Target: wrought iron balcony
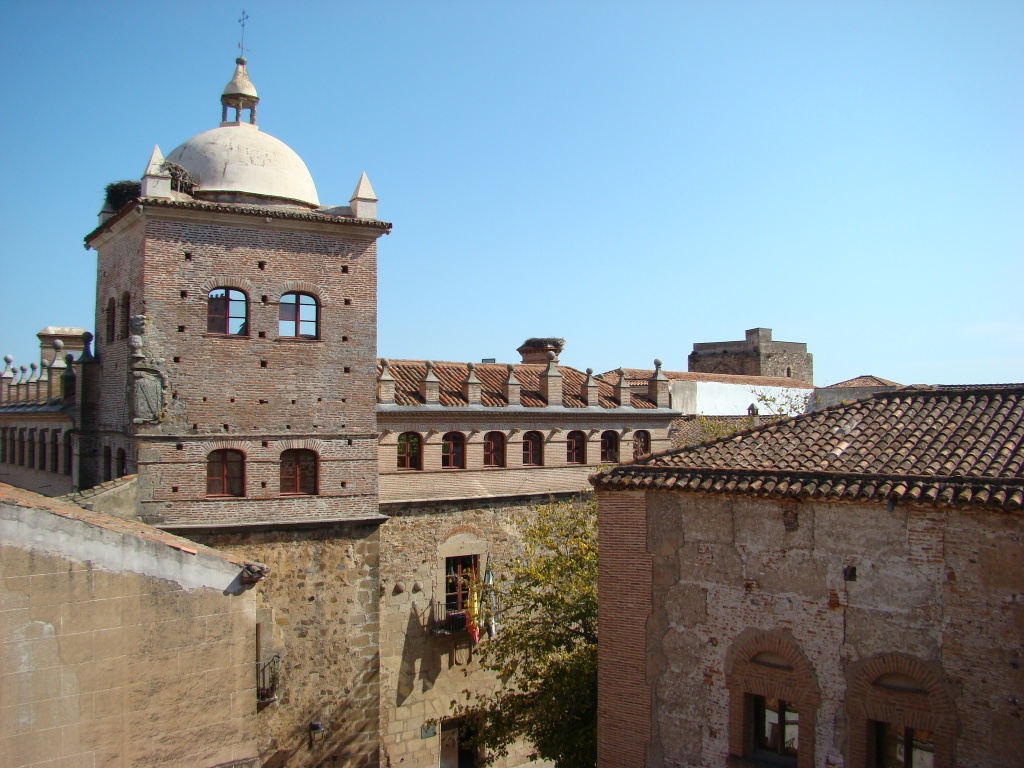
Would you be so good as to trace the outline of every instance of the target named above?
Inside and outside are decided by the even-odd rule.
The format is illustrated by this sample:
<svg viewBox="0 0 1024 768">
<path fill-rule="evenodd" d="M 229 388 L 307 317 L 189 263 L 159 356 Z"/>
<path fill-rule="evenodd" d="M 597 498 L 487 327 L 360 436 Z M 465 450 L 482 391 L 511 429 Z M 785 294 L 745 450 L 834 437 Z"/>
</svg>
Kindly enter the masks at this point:
<svg viewBox="0 0 1024 768">
<path fill-rule="evenodd" d="M 436 635 L 450 635 L 467 631 L 467 615 L 465 611 L 449 610 L 446 604 L 431 601 L 429 609 L 428 624 L 429 631 Z"/>
<path fill-rule="evenodd" d="M 266 704 L 277 700 L 280 677 L 280 656 L 275 654 L 269 661 L 257 662 L 257 704 Z"/>
</svg>

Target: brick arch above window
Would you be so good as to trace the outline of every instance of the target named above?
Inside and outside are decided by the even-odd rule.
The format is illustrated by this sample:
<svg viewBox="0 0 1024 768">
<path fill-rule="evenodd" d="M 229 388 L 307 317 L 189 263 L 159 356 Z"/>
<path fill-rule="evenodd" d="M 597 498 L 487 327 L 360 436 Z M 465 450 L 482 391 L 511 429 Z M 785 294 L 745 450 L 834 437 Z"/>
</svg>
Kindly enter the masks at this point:
<svg viewBox="0 0 1024 768">
<path fill-rule="evenodd" d="M 924 662 L 907 654 L 891 653 L 877 656 L 854 663 L 849 668 L 846 706 L 849 731 L 849 766 L 876 766 L 876 725 L 881 724 L 930 732 L 934 743 L 933 768 L 952 768 L 955 764 L 955 748 L 959 727 L 955 706 L 949 693 L 941 664 Z"/>
<path fill-rule="evenodd" d="M 270 297 L 273 302 L 279 302 L 282 296 L 289 293 L 300 293 L 310 295 L 316 299 L 319 306 L 323 307 L 326 303 L 322 297 L 322 287 L 307 281 L 287 281 L 275 287 Z"/>
<path fill-rule="evenodd" d="M 311 450 L 322 456 L 329 446 L 322 440 L 314 438 L 308 438 L 306 439 L 297 439 L 281 440 L 274 444 L 279 451 L 290 450 Z"/>
<path fill-rule="evenodd" d="M 795 704 L 799 713 L 799 749 L 795 764 L 800 768 L 814 767 L 816 718 L 820 694 L 816 674 L 790 633 L 776 630 L 770 631 L 750 629 L 744 632 L 734 641 L 726 661 L 726 685 L 729 691 L 729 748 L 732 765 L 746 765 L 743 761 L 755 752 L 754 733 L 755 729 L 753 699 L 775 699 Z"/>
<path fill-rule="evenodd" d="M 204 456 L 215 450 L 235 450 L 240 451 L 248 456 L 255 448 L 255 444 L 249 441 L 241 440 L 224 439 L 224 440 L 217 439 L 205 441 L 199 445 L 199 449 Z"/>
<path fill-rule="evenodd" d="M 200 289 L 204 295 L 217 288 L 230 288 L 243 291 L 249 296 L 250 300 L 255 296 L 258 301 L 259 296 L 259 292 L 256 288 L 249 280 L 235 276 L 225 275 L 217 275 L 207 279 L 200 285 Z"/>
</svg>

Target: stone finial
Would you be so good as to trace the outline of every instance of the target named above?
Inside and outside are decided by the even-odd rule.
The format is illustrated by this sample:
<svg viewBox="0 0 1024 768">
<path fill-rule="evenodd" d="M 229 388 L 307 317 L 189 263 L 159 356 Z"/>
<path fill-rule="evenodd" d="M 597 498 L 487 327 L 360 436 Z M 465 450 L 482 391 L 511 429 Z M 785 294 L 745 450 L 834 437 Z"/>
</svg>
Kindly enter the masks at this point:
<svg viewBox="0 0 1024 768">
<path fill-rule="evenodd" d="M 361 175 L 356 187 L 349 201 L 353 216 L 357 218 L 376 220 L 377 216 L 377 207 L 378 199 L 364 170 Z"/>
<path fill-rule="evenodd" d="M 507 370 L 508 374 L 502 386 L 502 392 L 507 401 L 509 406 L 521 406 L 521 383 L 516 379 L 515 372 L 515 367 L 511 364 L 507 364 Z"/>
<path fill-rule="evenodd" d="M 171 199 L 171 176 L 163 167 L 165 159 L 158 145 L 154 145 L 154 147 L 141 180 L 140 196 L 167 199 Z"/>
<path fill-rule="evenodd" d="M 96 362 L 96 357 L 92 354 L 91 346 L 94 336 L 90 331 L 84 331 L 81 336 L 83 345 L 81 353 L 78 362 L 83 363 L 89 363 Z"/>
<path fill-rule="evenodd" d="M 420 385 L 420 393 L 427 405 L 435 405 L 439 404 L 439 398 L 440 382 L 434 371 L 434 363 L 428 360 L 425 364 L 425 376 Z"/>
<path fill-rule="evenodd" d="M 471 362 L 467 364 L 467 375 L 462 384 L 462 393 L 469 405 L 479 405 L 481 402 L 481 395 L 482 385 L 475 373 L 475 364 Z"/>
<path fill-rule="evenodd" d="M 760 426 L 759 411 L 757 407 L 753 402 L 748 407 L 747 411 L 748 415 L 751 419 L 753 428 Z"/>
<path fill-rule="evenodd" d="M 549 350 L 546 354 L 547 360 L 547 366 L 540 376 L 540 392 L 548 407 L 563 405 L 562 393 L 563 377 L 557 366 L 557 356 L 554 351 Z"/>
<path fill-rule="evenodd" d="M 619 380 L 615 387 L 615 395 L 620 407 L 628 408 L 632 407 L 631 389 L 624 369 L 619 367 L 618 372 Z"/>
<path fill-rule="evenodd" d="M 523 363 L 530 364 L 543 364 L 549 359 L 546 355 L 550 352 L 554 354 L 554 362 L 558 364 L 558 356 L 565 346 L 565 339 L 553 337 L 533 337 L 526 340 L 517 350 L 521 354 Z"/>
<path fill-rule="evenodd" d="M 593 374 L 593 368 L 587 368 L 585 379 L 581 386 L 580 396 L 587 406 L 595 406 L 599 405 L 599 392 L 598 383 Z"/>
<path fill-rule="evenodd" d="M 378 385 L 377 402 L 391 404 L 395 403 L 396 385 L 394 377 L 390 371 L 388 358 L 381 358 L 381 372 L 378 378 Z"/>
<path fill-rule="evenodd" d="M 670 403 L 669 388 L 669 381 L 662 371 L 662 362 L 659 358 L 654 360 L 655 369 L 651 377 L 648 382 L 648 398 L 656 403 L 657 407 L 662 408 L 668 408 Z"/>
<path fill-rule="evenodd" d="M 10 355 L 4 356 L 4 368 L 0 376 L 0 403 L 4 403 L 11 399 L 12 395 L 10 389 L 15 373 L 12 365 L 14 358 Z"/>
</svg>

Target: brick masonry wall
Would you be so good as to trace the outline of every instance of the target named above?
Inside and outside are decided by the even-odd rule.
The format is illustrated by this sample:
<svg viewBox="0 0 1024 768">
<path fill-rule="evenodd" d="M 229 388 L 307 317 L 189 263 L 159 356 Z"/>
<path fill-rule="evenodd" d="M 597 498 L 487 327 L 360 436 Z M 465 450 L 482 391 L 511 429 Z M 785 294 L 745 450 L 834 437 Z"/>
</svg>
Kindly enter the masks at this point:
<svg viewBox="0 0 1024 768">
<path fill-rule="evenodd" d="M 647 625 L 651 612 L 652 576 L 650 555 L 647 551 L 645 498 L 642 492 L 599 493 L 599 630 L 598 765 L 602 768 L 641 768 L 648 764 L 646 756 L 651 730 L 651 695 L 647 679 L 648 658 Z"/>
<path fill-rule="evenodd" d="M 490 413 L 477 420 L 459 419 L 455 414 L 445 423 L 439 423 L 437 413 L 424 412 L 418 422 L 415 412 L 403 412 L 399 422 L 394 414 L 381 414 L 381 426 L 390 430 L 379 439 L 380 499 L 385 502 L 438 499 L 493 498 L 550 493 L 572 493 L 590 490 L 586 479 L 601 463 L 601 432 L 610 429 L 622 434 L 625 424 L 632 430 L 645 429 L 650 433 L 652 453 L 669 449 L 667 416 L 652 418 L 641 411 L 623 414 L 609 408 L 610 412 L 587 420 L 585 413 L 576 421 L 554 425 L 551 416 L 544 413 L 512 414 Z M 422 470 L 397 470 L 397 439 L 405 431 L 417 432 L 422 438 Z M 450 431 L 460 431 L 466 437 L 466 469 L 441 469 L 441 446 L 443 435 Z M 485 434 L 492 430 L 502 431 L 506 438 L 506 460 L 504 468 L 483 466 Z M 543 466 L 523 466 L 523 433 L 532 430 L 540 431 L 543 437 Z M 585 465 L 567 464 L 566 442 L 568 431 L 581 430 L 587 438 Z M 622 459 L 632 459 L 632 431 L 620 439 L 619 454 Z"/>
<path fill-rule="evenodd" d="M 164 525 L 232 524 L 280 519 L 339 519 L 371 515 L 376 502 L 375 409 L 376 319 L 376 238 L 380 232 L 332 224 L 264 219 L 230 214 L 149 208 L 93 241 L 99 250 L 98 325 L 101 329 L 106 298 L 131 283 L 133 315 L 146 314 L 141 366 L 160 371 L 166 382 L 163 419 L 157 424 L 127 424 L 128 339 L 98 345 L 103 364 L 99 445 L 112 445 L 118 434 L 131 437 L 130 470 L 139 469 L 143 518 Z M 206 454 L 219 448 L 243 449 L 247 459 L 247 502 L 242 510 L 235 499 L 206 501 Z M 318 498 L 284 498 L 279 495 L 279 458 L 285 448 L 312 445 L 321 455 Z M 215 287 L 235 288 L 248 295 L 248 337 L 207 333 L 207 294 Z M 282 338 L 278 334 L 279 298 L 288 291 L 308 292 L 319 299 L 319 340 Z"/>
<path fill-rule="evenodd" d="M 451 701 L 463 699 L 463 691 L 488 691 L 497 683 L 493 675 L 480 668 L 467 633 L 439 637 L 429 632 L 429 608 L 431 599 L 444 603 L 444 557 L 477 553 L 482 570 L 489 566 L 499 580 L 510 560 L 522 552 L 519 530 L 532 508 L 529 504 L 474 504 L 468 501 L 458 504 L 438 504 L 427 507 L 389 506 L 382 510 L 392 518 L 381 527 L 381 719 L 382 765 L 433 768 L 440 763 L 440 729 L 423 728 L 431 721 L 439 721 L 451 716 Z M 497 766 L 546 765 L 528 760 L 529 745 L 521 744 L 511 750 L 508 758 L 496 762 Z"/>
<path fill-rule="evenodd" d="M 1024 746 L 1020 705 L 1011 703 L 1024 681 L 1019 670 L 1024 584 L 1020 578 L 1024 548 L 1019 517 L 976 510 L 960 512 L 927 507 L 898 507 L 892 512 L 877 504 L 780 503 L 766 500 L 685 494 L 650 493 L 647 498 L 648 527 L 646 538 L 653 561 L 653 617 L 648 629 L 649 685 L 654 701 L 648 764 L 679 766 L 723 765 L 730 752 L 730 697 L 726 686 L 730 655 L 741 636 L 753 630 L 779 633 L 792 641 L 808 661 L 821 694 L 816 713 L 816 753 L 807 765 L 843 766 L 852 749 L 863 755 L 867 727 L 848 728 L 846 711 L 849 675 L 856 664 L 890 654 L 904 655 L 940 671 L 946 687 L 935 695 L 948 695 L 959 722 L 956 765 L 1011 766 Z M 856 567 L 856 581 L 844 579 L 844 568 Z M 938 755 L 936 765 L 953 764 Z"/>
<path fill-rule="evenodd" d="M 264 706 L 256 717 L 261 765 L 287 765 L 291 768 L 326 765 L 378 768 L 379 676 L 379 567 L 380 537 L 376 525 L 338 524 L 306 529 L 279 529 L 271 531 L 194 533 L 191 537 L 239 558 L 268 565 L 271 571 L 255 588 L 257 614 L 261 619 L 264 661 L 276 653 L 281 657 L 281 689 L 278 702 Z M 310 747 L 309 723 L 321 722 L 328 732 L 323 743 Z"/>
<path fill-rule="evenodd" d="M 0 764 L 6 768 L 34 765 L 75 766 L 124 765 L 255 766 L 254 602 L 251 593 L 225 594 L 225 589 L 237 575 L 238 567 L 203 552 L 193 554 L 43 512 L 34 500 L 30 509 L 0 503 L 0 623 L 3 631 L 0 676 Z M 164 574 L 177 572 L 215 574 L 217 586 L 183 585 Z M 46 551 L 70 540 L 82 554 Z M 131 570 L 114 566 L 130 559 Z"/>
</svg>

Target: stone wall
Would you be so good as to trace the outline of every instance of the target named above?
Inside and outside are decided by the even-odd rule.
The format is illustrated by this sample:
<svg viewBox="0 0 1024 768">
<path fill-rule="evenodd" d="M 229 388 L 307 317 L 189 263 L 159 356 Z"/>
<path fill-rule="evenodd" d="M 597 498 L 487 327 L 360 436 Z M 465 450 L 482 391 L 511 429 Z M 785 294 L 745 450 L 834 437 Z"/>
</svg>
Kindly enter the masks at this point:
<svg viewBox="0 0 1024 768">
<path fill-rule="evenodd" d="M 333 765 L 357 768 L 378 768 L 379 659 L 378 628 L 380 536 L 376 525 L 324 524 L 314 528 L 237 532 L 192 532 L 190 536 L 243 560 L 265 563 L 271 571 L 255 588 L 261 643 L 261 662 L 280 656 L 280 687 L 275 700 L 262 706 L 256 719 L 261 765 L 267 768 Z M 322 742 L 310 742 L 310 723 L 319 722 L 327 732 Z"/>
<path fill-rule="evenodd" d="M 813 383 L 813 358 L 805 343 L 772 341 L 772 329 L 766 328 L 747 329 L 744 341 L 695 343 L 688 359 L 688 370 L 695 372 L 718 373 L 792 378 L 809 384 Z"/>
<path fill-rule="evenodd" d="M 936 739 L 935 766 L 1012 766 L 1024 748 L 1019 692 L 1024 686 L 1021 640 L 1024 623 L 1024 536 L 1019 515 L 921 506 L 807 502 L 784 502 L 683 493 L 648 493 L 644 537 L 653 560 L 653 609 L 646 621 L 646 641 L 622 647 L 611 667 L 646 662 L 646 675 L 632 681 L 648 688 L 652 709 L 646 764 L 681 766 L 723 765 L 729 756 L 743 754 L 750 732 L 744 703 L 747 693 L 800 700 L 800 766 L 862 765 L 870 749 L 870 720 L 890 721 L 930 730 Z M 633 573 L 628 563 L 615 559 L 628 543 L 602 539 L 602 584 Z M 614 505 L 622 493 L 600 494 L 602 534 L 611 520 L 625 517 Z M 771 666 L 794 671 L 773 689 Z M 914 702 L 898 700 L 904 690 L 918 690 Z M 776 661 L 750 664 L 761 652 Z M 605 711 L 602 732 L 615 726 Z M 601 765 L 623 765 L 607 755 Z M 611 639 L 602 633 L 602 649 Z"/>
<path fill-rule="evenodd" d="M 68 766 L 123 765 L 256 766 L 255 738 L 254 596 L 237 582 L 241 565 L 211 551 L 143 525 L 121 521 L 0 484 L 0 627 L 3 631 L 0 724 L 0 764 L 6 768 L 41 765 Z"/>
<path fill-rule="evenodd" d="M 431 600 L 444 606 L 444 558 L 477 554 L 481 573 L 490 568 L 496 580 L 501 580 L 510 560 L 522 552 L 519 530 L 534 506 L 544 500 L 532 499 L 520 503 L 482 502 L 383 505 L 381 510 L 391 518 L 381 528 L 381 729 L 382 765 L 427 768 L 439 766 L 441 743 L 441 721 L 451 717 L 451 702 L 464 699 L 463 691 L 488 691 L 497 683 L 493 675 L 480 668 L 468 633 L 436 634 L 431 631 Z M 496 766 L 531 765 L 528 746 L 521 744 Z"/>
</svg>

